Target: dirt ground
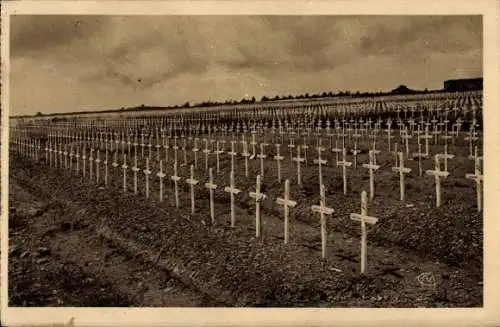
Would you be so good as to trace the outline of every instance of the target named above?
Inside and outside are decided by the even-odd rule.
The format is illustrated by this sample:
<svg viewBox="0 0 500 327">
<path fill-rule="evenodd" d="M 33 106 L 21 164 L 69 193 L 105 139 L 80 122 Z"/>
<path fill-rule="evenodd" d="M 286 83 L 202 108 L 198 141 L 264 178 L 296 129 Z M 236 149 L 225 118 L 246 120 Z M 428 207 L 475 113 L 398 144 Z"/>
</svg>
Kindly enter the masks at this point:
<svg viewBox="0 0 500 327">
<path fill-rule="evenodd" d="M 263 237 L 255 239 L 255 202 L 247 193 L 255 189 L 255 177 L 261 169 L 259 160 L 249 160 L 249 178 L 244 178 L 243 159 L 237 159 L 235 185 L 243 192 L 236 196 L 236 228 L 230 228 L 230 195 L 222 190 L 229 184 L 230 158 L 221 155 L 220 172 L 215 173 L 215 158 L 210 159 L 210 166 L 214 167 L 216 224 L 210 222 L 208 192 L 203 186 L 209 177 L 204 168 L 204 155 L 200 152 L 195 177 L 201 181 L 196 190 L 196 211 L 191 215 L 189 187 L 185 181 L 189 167 L 179 167 L 181 208 L 175 208 L 172 183 L 172 163 L 165 163 L 164 202 L 158 202 L 158 163 L 151 159 L 150 200 L 144 198 L 144 174 L 139 174 L 139 195 L 133 195 L 132 173 L 128 172 L 128 192 L 124 196 L 122 188 L 122 171 L 109 172 L 110 181 L 106 189 L 103 183 L 104 169 L 99 184 L 67 170 L 50 168 L 44 163 L 35 163 L 10 156 L 9 234 L 9 306 L 267 306 L 353 307 L 482 307 L 482 215 L 476 211 L 475 184 L 464 176 L 474 171 L 474 162 L 466 157 L 469 151 L 466 145 L 450 147 L 449 151 L 457 156 L 449 162 L 450 175 L 444 182 L 444 202 L 442 208 L 435 208 L 434 177 L 418 175 L 418 162 L 405 161 L 412 171 L 406 178 L 406 201 L 399 201 L 399 175 L 391 171 L 395 159 L 388 152 L 376 157 L 380 168 L 375 177 L 375 197 L 369 206 L 369 214 L 379 218 L 379 222 L 368 229 L 368 270 L 365 276 L 359 276 L 360 223 L 350 220 L 349 213 L 360 211 L 360 191 L 368 188 L 368 171 L 360 166 L 368 161 L 367 153 L 359 155 L 357 169 L 350 168 L 348 195 L 343 195 L 341 169 L 333 166 L 335 154 L 324 155 L 330 164 L 323 171 L 327 192 L 327 202 L 336 212 L 327 220 L 328 236 L 327 260 L 320 260 L 321 244 L 318 215 L 310 212 L 310 205 L 319 203 L 317 166 L 312 161 L 315 155 L 309 150 L 308 163 L 303 165 L 301 186 L 296 185 L 295 169 L 283 144 L 282 176 L 291 180 L 291 198 L 299 203 L 291 211 L 290 244 L 283 244 L 283 209 L 274 202 L 283 192 L 283 184 L 278 183 L 275 162 L 266 163 L 262 190 L 269 198 L 262 203 Z M 436 280 L 435 287 L 423 287 L 416 278 L 423 273 L 430 273 Z M 433 160 L 423 161 L 424 169 L 433 169 Z M 274 146 L 268 145 L 268 156 L 274 155 Z M 431 147 L 431 153 L 440 152 L 442 147 Z M 183 153 L 179 150 L 179 163 L 183 162 Z"/>
</svg>

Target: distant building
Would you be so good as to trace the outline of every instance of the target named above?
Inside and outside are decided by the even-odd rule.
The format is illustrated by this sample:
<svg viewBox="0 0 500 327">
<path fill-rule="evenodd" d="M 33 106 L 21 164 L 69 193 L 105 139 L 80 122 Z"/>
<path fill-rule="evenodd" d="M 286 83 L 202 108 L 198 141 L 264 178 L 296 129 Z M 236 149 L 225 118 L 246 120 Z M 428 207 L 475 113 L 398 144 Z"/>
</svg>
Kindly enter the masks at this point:
<svg viewBox="0 0 500 327">
<path fill-rule="evenodd" d="M 444 82 L 444 90 L 449 92 L 464 91 L 469 91 L 482 90 L 483 88 L 483 78 L 471 78 L 469 79 L 460 79 L 448 80 Z"/>
</svg>

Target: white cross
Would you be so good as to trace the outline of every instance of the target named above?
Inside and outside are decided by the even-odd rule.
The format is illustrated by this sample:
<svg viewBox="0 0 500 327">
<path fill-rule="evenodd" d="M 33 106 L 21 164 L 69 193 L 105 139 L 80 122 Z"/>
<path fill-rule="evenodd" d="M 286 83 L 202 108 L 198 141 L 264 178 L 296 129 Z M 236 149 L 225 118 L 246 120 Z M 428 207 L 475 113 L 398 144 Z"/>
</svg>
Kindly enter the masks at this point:
<svg viewBox="0 0 500 327">
<path fill-rule="evenodd" d="M 159 198 L 161 203 L 163 200 L 163 178 L 167 175 L 163 173 L 163 164 L 161 159 L 160 161 L 160 170 L 156 175 L 159 179 Z"/>
<path fill-rule="evenodd" d="M 225 187 L 224 191 L 230 193 L 231 199 L 231 227 L 235 227 L 235 214 L 234 195 L 235 195 L 241 192 L 239 189 L 235 188 L 234 181 L 234 173 L 232 170 L 230 173 L 230 185 L 229 187 Z"/>
<path fill-rule="evenodd" d="M 300 163 L 305 161 L 305 158 L 301 157 L 300 156 L 300 152 L 301 146 L 297 146 L 297 156 L 293 159 L 297 164 L 297 184 L 300 185 L 301 183 L 301 171 L 300 166 L 302 164 Z"/>
<path fill-rule="evenodd" d="M 268 156 L 264 154 L 264 146 L 268 145 L 265 143 L 261 143 L 260 146 L 260 154 L 257 156 L 260 160 L 261 172 L 261 176 L 264 177 L 264 158 L 265 158 Z"/>
<path fill-rule="evenodd" d="M 171 180 L 174 181 L 175 200 L 176 205 L 177 209 L 179 206 L 179 200 L 178 187 L 178 183 L 181 178 L 178 176 L 177 171 L 177 162 L 174 162 L 174 174 L 175 175 L 171 176 Z"/>
<path fill-rule="evenodd" d="M 261 224 L 260 207 L 260 203 L 261 201 L 266 199 L 267 196 L 265 194 L 261 193 L 261 179 L 260 175 L 257 175 L 256 180 L 256 191 L 254 192 L 250 192 L 249 195 L 250 197 L 255 199 L 256 207 L 256 238 L 259 238 L 261 233 Z"/>
<path fill-rule="evenodd" d="M 215 152 L 217 161 L 216 162 L 217 172 L 221 171 L 220 170 L 220 161 L 219 156 L 224 153 L 224 150 L 220 150 L 219 147 L 219 142 L 217 139 L 216 146 L 216 150 Z"/>
<path fill-rule="evenodd" d="M 276 160 L 277 164 L 278 177 L 278 181 L 281 182 L 281 168 L 280 161 L 284 159 L 284 157 L 280 155 L 280 148 L 281 144 L 275 144 L 276 150 L 276 155 L 274 156 L 274 160 Z"/>
<path fill-rule="evenodd" d="M 207 139 L 203 139 L 205 146 L 204 150 L 203 151 L 204 155 L 205 153 L 205 170 L 208 170 L 208 155 L 209 155 L 211 151 L 208 148 L 208 141 Z"/>
<path fill-rule="evenodd" d="M 231 151 L 227 154 L 231 156 L 231 171 L 234 171 L 235 165 L 235 156 L 238 154 L 235 151 L 235 142 L 233 139 L 231 142 Z"/>
<path fill-rule="evenodd" d="M 404 179 L 405 173 L 409 173 L 411 170 L 410 168 L 404 167 L 404 163 L 403 152 L 398 152 L 399 160 L 399 167 L 392 167 L 392 171 L 399 172 L 400 176 L 400 200 L 404 202 L 405 194 L 405 188 Z"/>
<path fill-rule="evenodd" d="M 135 153 L 134 158 L 134 165 L 131 169 L 134 173 L 134 194 L 137 194 L 137 172 L 140 170 L 137 165 L 137 156 Z"/>
<path fill-rule="evenodd" d="M 152 173 L 150 169 L 149 171 L 149 159 L 150 158 L 146 157 L 146 169 L 142 171 L 145 175 L 146 181 L 146 198 L 149 198 L 149 175 Z"/>
<path fill-rule="evenodd" d="M 285 181 L 285 186 L 284 197 L 282 198 L 277 197 L 276 203 L 280 205 L 283 205 L 284 209 L 284 243 L 287 244 L 289 239 L 289 207 L 295 207 L 297 204 L 297 202 L 289 199 L 289 186 L 290 182 L 287 178 Z"/>
<path fill-rule="evenodd" d="M 367 164 L 363 164 L 363 167 L 369 169 L 370 187 L 370 199 L 373 199 L 374 195 L 374 171 L 378 170 L 381 166 L 376 165 L 374 160 L 375 156 L 374 152 L 371 149 L 369 152 L 369 163 Z"/>
<path fill-rule="evenodd" d="M 256 144 L 257 144 L 255 140 L 255 136 L 256 132 L 255 130 L 252 130 L 252 142 L 250 143 L 252 146 L 252 155 L 250 156 L 250 160 L 253 160 L 255 158 L 256 154 Z"/>
<path fill-rule="evenodd" d="M 466 178 L 469 179 L 473 180 L 476 182 L 477 202 L 477 208 L 478 212 L 482 212 L 482 203 L 481 186 L 482 182 L 484 179 L 482 172 L 481 174 L 480 165 L 480 160 L 482 160 L 478 157 L 476 157 L 475 162 L 475 173 L 473 174 L 466 174 Z"/>
<path fill-rule="evenodd" d="M 440 157 L 438 158 L 443 158 L 444 160 L 444 170 L 447 171 L 448 171 L 448 167 L 447 162 L 448 164 L 448 159 L 453 159 L 454 157 L 454 155 L 448 153 L 447 148 L 448 148 L 446 143 L 444 147 L 444 153 L 442 154 L 438 154 L 436 155 Z"/>
<path fill-rule="evenodd" d="M 197 157 L 198 152 L 200 149 L 198 147 L 198 138 L 195 138 L 194 141 L 194 145 L 192 149 L 192 151 L 194 155 L 194 165 L 196 169 L 197 167 L 197 161 L 198 155 Z"/>
<path fill-rule="evenodd" d="M 440 170 L 439 158 L 436 154 L 435 159 L 435 170 L 427 170 L 426 173 L 427 175 L 431 175 L 435 176 L 436 192 L 436 207 L 440 207 L 441 205 L 441 196 L 442 198 L 441 191 L 442 193 L 441 184 L 441 177 L 442 177 L 446 178 L 449 174 L 449 172 Z"/>
<path fill-rule="evenodd" d="M 312 211 L 320 214 L 321 226 L 322 253 L 322 258 L 325 259 L 326 257 L 326 245 L 327 237 L 326 224 L 326 220 L 325 215 L 330 215 L 334 213 L 334 209 L 326 206 L 325 186 L 322 184 L 320 187 L 320 205 L 315 205 L 311 206 Z"/>
<path fill-rule="evenodd" d="M 121 167 L 123 170 L 123 192 L 126 193 L 126 186 L 127 188 L 126 180 L 126 176 L 128 167 L 126 159 L 126 154 L 123 154 L 123 163 Z"/>
<path fill-rule="evenodd" d="M 83 177 L 85 177 L 86 171 L 86 158 L 87 160 L 86 154 L 86 150 L 84 146 L 83 151 L 83 153 L 81 157 L 82 161 L 82 167 L 83 165 L 82 169 Z"/>
<path fill-rule="evenodd" d="M 99 184 L 100 174 L 99 164 L 101 161 L 99 157 L 100 152 L 98 148 L 97 153 L 97 158 L 95 159 L 96 165 L 96 180 Z M 70 158 L 72 155 L 72 153 L 70 153 Z"/>
<path fill-rule="evenodd" d="M 321 158 L 321 152 L 325 150 L 325 148 L 323 147 L 321 147 L 321 139 L 319 139 L 318 142 L 319 143 L 317 148 L 318 154 L 318 159 L 314 160 L 314 163 L 318 164 L 319 176 L 319 185 L 323 185 L 322 172 L 322 165 L 326 165 L 327 161 Z"/>
<path fill-rule="evenodd" d="M 361 196 L 361 214 L 353 213 L 350 214 L 350 219 L 361 222 L 361 265 L 360 269 L 362 274 L 364 274 L 366 270 L 367 250 L 366 251 L 367 246 L 367 242 L 366 223 L 373 225 L 378 221 L 378 218 L 370 216 L 368 216 L 367 203 L 367 196 L 366 191 L 362 191 Z"/>
<path fill-rule="evenodd" d="M 198 184 L 198 180 L 195 180 L 194 177 L 194 167 L 192 164 L 190 167 L 190 178 L 186 179 L 186 184 L 187 182 L 190 186 L 191 200 L 191 213 L 194 214 L 195 208 L 195 207 L 194 186 Z"/>
<path fill-rule="evenodd" d="M 245 176 L 248 177 L 248 157 L 251 155 L 248 152 L 248 147 L 247 142 L 244 142 L 243 145 L 243 150 L 242 155 L 245 159 Z"/>
<path fill-rule="evenodd" d="M 214 204 L 214 191 L 217 187 L 217 186 L 213 181 L 213 175 L 212 168 L 210 168 L 209 171 L 209 182 L 207 183 L 205 183 L 205 187 L 209 189 L 210 201 L 210 212 L 212 223 L 213 224 L 215 223 Z"/>
<path fill-rule="evenodd" d="M 347 180 L 346 167 L 350 167 L 352 164 L 352 162 L 347 162 L 346 159 L 346 150 L 344 147 L 342 151 L 343 156 L 343 160 L 337 162 L 337 166 L 342 166 L 343 174 L 343 185 L 344 195 L 348 194 L 347 193 Z"/>
</svg>

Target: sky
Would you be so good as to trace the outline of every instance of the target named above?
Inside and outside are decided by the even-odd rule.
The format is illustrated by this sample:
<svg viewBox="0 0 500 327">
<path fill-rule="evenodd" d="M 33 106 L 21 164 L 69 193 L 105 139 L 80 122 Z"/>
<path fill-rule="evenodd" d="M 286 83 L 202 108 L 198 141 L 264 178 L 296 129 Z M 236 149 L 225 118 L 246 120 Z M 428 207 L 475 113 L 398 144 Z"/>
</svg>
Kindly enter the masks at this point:
<svg viewBox="0 0 500 327">
<path fill-rule="evenodd" d="M 142 105 L 167 106 L 189 102 L 237 100 L 254 96 L 257 100 L 264 96 L 309 94 L 343 90 L 358 91 L 389 91 L 402 84 L 414 89 L 442 89 L 444 79 L 482 77 L 483 36 L 481 16 L 165 16 L 116 16 L 20 15 L 11 17 L 10 46 L 10 115 L 17 115 L 113 109 Z"/>
</svg>

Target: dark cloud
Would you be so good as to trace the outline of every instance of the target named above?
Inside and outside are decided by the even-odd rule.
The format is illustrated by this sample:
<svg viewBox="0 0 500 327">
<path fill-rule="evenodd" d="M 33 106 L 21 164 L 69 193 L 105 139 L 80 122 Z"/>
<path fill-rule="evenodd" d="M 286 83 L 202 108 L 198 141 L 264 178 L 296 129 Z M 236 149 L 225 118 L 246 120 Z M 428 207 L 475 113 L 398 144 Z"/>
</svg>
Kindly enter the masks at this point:
<svg viewBox="0 0 500 327">
<path fill-rule="evenodd" d="M 165 104 L 212 99 L 241 98 L 242 94 L 262 95 L 271 92 L 285 93 L 318 92 L 343 89 L 391 89 L 400 84 L 406 84 L 415 88 L 431 88 L 454 76 L 456 70 L 469 69 L 482 73 L 482 16 L 81 16 L 11 16 L 11 62 L 13 77 L 19 87 L 28 84 L 24 76 L 31 76 L 30 84 L 42 94 L 50 94 L 66 88 L 65 99 L 66 106 L 92 101 L 121 106 L 123 101 L 143 97 L 139 102 L 147 104 L 149 98 Z M 26 98 L 27 92 L 19 92 L 12 100 L 25 106 L 38 101 Z M 92 95 L 94 93 L 105 94 L 106 100 Z M 54 107 L 55 98 L 50 100 L 50 106 Z"/>
<path fill-rule="evenodd" d="M 23 56 L 38 55 L 45 50 L 50 51 L 59 46 L 69 44 L 83 40 L 88 40 L 105 29 L 108 21 L 106 16 L 83 16 L 61 15 L 13 15 L 10 20 L 11 24 L 11 35 L 10 40 L 11 56 Z"/>
<path fill-rule="evenodd" d="M 421 49 L 410 49 L 413 50 L 420 50 L 421 53 L 462 53 L 473 49 L 477 49 L 481 47 L 482 39 L 482 16 L 422 16 L 392 17 L 388 16 L 385 23 L 377 26 L 370 33 L 362 36 L 359 50 L 361 54 L 380 55 L 391 55 L 397 53 L 401 53 L 408 48 L 408 45 L 419 43 Z M 393 23 L 402 27 L 399 29 L 392 28 Z"/>
</svg>

